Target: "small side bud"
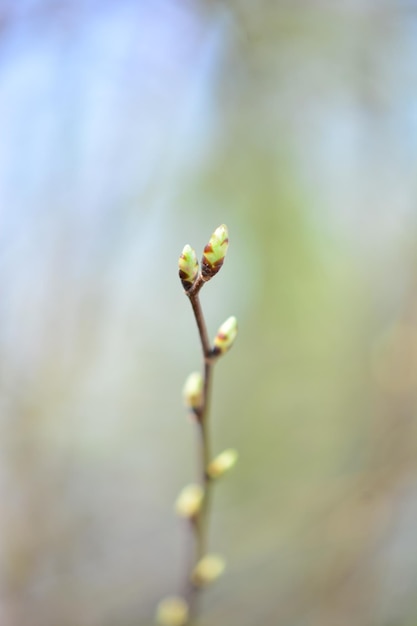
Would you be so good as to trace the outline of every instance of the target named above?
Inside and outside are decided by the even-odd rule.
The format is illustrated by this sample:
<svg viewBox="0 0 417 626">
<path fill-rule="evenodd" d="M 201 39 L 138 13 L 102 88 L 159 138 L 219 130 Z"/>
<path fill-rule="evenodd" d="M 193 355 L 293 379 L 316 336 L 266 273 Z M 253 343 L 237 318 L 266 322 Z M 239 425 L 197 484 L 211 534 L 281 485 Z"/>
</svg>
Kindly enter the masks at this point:
<svg viewBox="0 0 417 626">
<path fill-rule="evenodd" d="M 157 623 L 161 626 L 183 626 L 187 623 L 189 614 L 189 608 L 184 599 L 178 596 L 169 596 L 161 601 L 157 607 L 156 618 Z"/>
<path fill-rule="evenodd" d="M 221 325 L 214 340 L 214 348 L 213 352 L 217 355 L 223 354 L 229 350 L 232 346 L 234 342 L 237 335 L 238 330 L 237 321 L 236 317 L 231 316 Z"/>
<path fill-rule="evenodd" d="M 198 262 L 196 254 L 193 248 L 187 244 L 184 247 L 181 255 L 180 255 L 178 264 L 179 268 L 179 277 L 186 292 L 191 288 L 195 281 L 197 277 L 198 273 Z"/>
<path fill-rule="evenodd" d="M 201 274 L 204 281 L 210 280 L 222 267 L 228 246 L 228 231 L 227 226 L 223 224 L 216 229 L 212 235 L 207 245 L 205 246 L 201 263 Z"/>
<path fill-rule="evenodd" d="M 203 380 L 202 376 L 200 372 L 192 372 L 187 378 L 184 385 L 183 390 L 183 396 L 184 402 L 187 407 L 192 410 L 197 410 L 201 407 L 203 399 Z"/>
<path fill-rule="evenodd" d="M 202 487 L 197 484 L 190 484 L 182 489 L 175 503 L 175 508 L 176 512 L 180 517 L 191 518 L 195 517 L 200 511 L 204 495 Z"/>
<path fill-rule="evenodd" d="M 213 554 L 208 554 L 199 561 L 193 571 L 191 577 L 193 584 L 199 587 L 205 586 L 215 581 L 223 572 L 225 568 L 225 561 L 221 556 Z"/>
<path fill-rule="evenodd" d="M 238 457 L 238 452 L 234 449 L 227 449 L 220 454 L 212 460 L 208 466 L 207 471 L 208 476 L 213 479 L 219 478 L 232 468 L 236 464 Z"/>
</svg>

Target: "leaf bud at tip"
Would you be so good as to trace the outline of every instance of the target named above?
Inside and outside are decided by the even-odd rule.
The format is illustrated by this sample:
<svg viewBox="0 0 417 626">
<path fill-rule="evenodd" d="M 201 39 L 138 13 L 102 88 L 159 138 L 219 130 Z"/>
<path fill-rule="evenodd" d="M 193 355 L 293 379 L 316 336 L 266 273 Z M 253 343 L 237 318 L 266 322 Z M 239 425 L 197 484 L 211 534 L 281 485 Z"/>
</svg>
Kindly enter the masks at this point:
<svg viewBox="0 0 417 626">
<path fill-rule="evenodd" d="M 178 265 L 179 269 L 179 275 L 183 286 L 186 292 L 191 288 L 195 281 L 197 277 L 198 273 L 198 262 L 196 254 L 193 248 L 187 244 L 184 247 L 179 259 Z"/>
<path fill-rule="evenodd" d="M 238 330 L 237 321 L 236 317 L 231 316 L 220 326 L 217 332 L 216 336 L 214 340 L 214 348 L 213 352 L 218 355 L 223 354 L 231 348 L 234 342 L 237 335 Z"/>
<path fill-rule="evenodd" d="M 202 376 L 200 372 L 192 372 L 187 378 L 184 385 L 183 390 L 183 397 L 185 405 L 190 409 L 193 410 L 199 409 L 201 407 L 203 399 L 203 380 Z"/>
<path fill-rule="evenodd" d="M 204 495 L 204 492 L 201 486 L 197 484 L 190 484 L 185 487 L 182 490 L 179 494 L 175 503 L 175 512 L 181 517 L 192 518 L 199 513 L 202 503 Z"/>
<path fill-rule="evenodd" d="M 223 224 L 217 228 L 211 236 L 207 245 L 205 246 L 201 263 L 201 274 L 204 281 L 210 280 L 222 267 L 229 243 L 227 225 Z"/>
<path fill-rule="evenodd" d="M 157 607 L 156 618 L 157 623 L 161 626 L 183 626 L 188 622 L 189 609 L 188 605 L 183 598 L 176 596 L 169 596 L 162 600 Z"/>
<path fill-rule="evenodd" d="M 232 468 L 236 464 L 238 457 L 238 453 L 234 448 L 225 450 L 212 460 L 208 466 L 207 473 L 211 479 L 215 479 L 219 478 Z"/>
</svg>

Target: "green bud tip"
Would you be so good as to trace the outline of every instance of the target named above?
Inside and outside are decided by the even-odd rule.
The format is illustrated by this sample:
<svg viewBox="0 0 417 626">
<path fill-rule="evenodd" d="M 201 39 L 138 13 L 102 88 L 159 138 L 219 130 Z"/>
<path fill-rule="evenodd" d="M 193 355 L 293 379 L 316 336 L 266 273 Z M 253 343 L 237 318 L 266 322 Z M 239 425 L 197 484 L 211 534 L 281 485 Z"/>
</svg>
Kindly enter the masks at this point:
<svg viewBox="0 0 417 626">
<path fill-rule="evenodd" d="M 210 280 L 222 267 L 228 246 L 228 230 L 226 225 L 223 224 L 215 230 L 206 246 L 205 246 L 201 263 L 201 274 L 204 281 Z"/>
<path fill-rule="evenodd" d="M 214 340 L 214 348 L 213 352 L 218 355 L 223 354 L 231 348 L 237 335 L 238 330 L 237 321 L 236 317 L 231 316 L 221 325 Z"/>
<path fill-rule="evenodd" d="M 184 385 L 183 390 L 183 397 L 185 405 L 190 409 L 195 410 L 200 408 L 202 404 L 203 398 L 203 380 L 202 376 L 200 372 L 192 372 L 187 378 Z"/>
<path fill-rule="evenodd" d="M 193 248 L 191 248 L 188 244 L 184 246 L 181 256 L 180 254 L 178 265 L 179 269 L 179 275 L 183 286 L 186 292 L 191 288 L 195 281 L 197 277 L 198 273 L 198 262 L 196 254 Z"/>
</svg>

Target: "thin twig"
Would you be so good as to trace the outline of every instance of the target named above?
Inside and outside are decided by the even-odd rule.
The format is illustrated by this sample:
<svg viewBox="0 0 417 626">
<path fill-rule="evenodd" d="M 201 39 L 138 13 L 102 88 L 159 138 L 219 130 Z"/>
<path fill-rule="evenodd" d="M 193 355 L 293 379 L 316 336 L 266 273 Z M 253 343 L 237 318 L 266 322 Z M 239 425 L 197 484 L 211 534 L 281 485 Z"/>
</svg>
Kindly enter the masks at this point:
<svg viewBox="0 0 417 626">
<path fill-rule="evenodd" d="M 192 414 L 197 428 L 198 474 L 198 485 L 192 484 L 185 487 L 178 497 L 176 503 L 176 510 L 179 515 L 186 518 L 192 539 L 190 545 L 191 551 L 187 561 L 186 583 L 183 597 L 167 597 L 158 604 L 157 616 L 158 622 L 164 626 L 178 625 L 191 626 L 198 614 L 198 601 L 200 589 L 215 580 L 224 570 L 224 560 L 217 555 L 207 554 L 209 519 L 212 482 L 236 463 L 237 453 L 230 448 L 211 460 L 209 433 L 209 416 L 214 363 L 232 347 L 237 331 L 237 322 L 234 316 L 228 318 L 219 328 L 211 346 L 199 297 L 199 293 L 204 284 L 215 276 L 222 267 L 228 245 L 228 231 L 226 225 L 222 224 L 214 232 L 204 249 L 200 267 L 195 252 L 187 243 L 180 256 L 178 264 L 179 274 L 185 293 L 190 301 L 198 330 L 202 350 L 203 372 L 192 372 L 186 380 L 183 391 L 185 403 Z"/>
<path fill-rule="evenodd" d="M 199 481 L 203 490 L 203 499 L 200 510 L 193 522 L 192 527 L 194 532 L 195 550 L 195 566 L 207 552 L 207 541 L 211 482 L 206 470 L 210 460 L 210 445 L 208 423 L 209 410 L 210 408 L 213 366 L 216 359 L 214 355 L 209 341 L 206 324 L 199 297 L 199 291 L 204 283 L 197 281 L 194 289 L 187 294 L 192 307 L 199 333 L 202 349 L 204 366 L 203 383 L 203 396 L 201 406 L 194 412 L 198 430 L 198 449 L 200 472 Z M 187 586 L 187 598 L 190 609 L 190 619 L 196 616 L 197 610 L 196 604 L 199 588 L 188 579 Z"/>
<path fill-rule="evenodd" d="M 201 343 L 202 347 L 203 355 L 205 361 L 210 360 L 211 354 L 211 348 L 208 336 L 207 329 L 204 317 L 201 306 L 199 295 L 199 291 L 192 290 L 194 291 L 187 293 L 187 294 L 191 303 L 199 333 Z"/>
</svg>

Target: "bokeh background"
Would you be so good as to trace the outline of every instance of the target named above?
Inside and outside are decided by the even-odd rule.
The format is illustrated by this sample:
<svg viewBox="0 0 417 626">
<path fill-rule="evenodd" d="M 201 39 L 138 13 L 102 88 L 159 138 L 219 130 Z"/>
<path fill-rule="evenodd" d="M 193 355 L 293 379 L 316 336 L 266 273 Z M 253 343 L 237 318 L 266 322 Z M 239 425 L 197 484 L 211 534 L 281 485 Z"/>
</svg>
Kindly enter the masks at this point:
<svg viewBox="0 0 417 626">
<path fill-rule="evenodd" d="M 177 276 L 177 257 L 186 242 L 200 251 L 215 227 L 225 221 L 230 231 L 230 251 L 222 272 L 201 293 L 211 335 L 231 313 L 239 318 L 240 334 L 232 352 L 216 367 L 212 422 L 213 450 L 236 447 L 241 455 L 237 468 L 215 488 L 210 543 L 229 563 L 224 577 L 204 595 L 201 626 L 416 626 L 417 548 L 416 402 L 417 388 L 417 2 L 403 0 L 286 1 L 248 0 L 0 0 L 0 626 L 148 626 L 159 599 L 182 588 L 187 535 L 172 507 L 178 491 L 195 477 L 195 434 L 182 406 L 181 389 L 186 375 L 200 366 L 199 344 L 191 313 Z"/>
</svg>

